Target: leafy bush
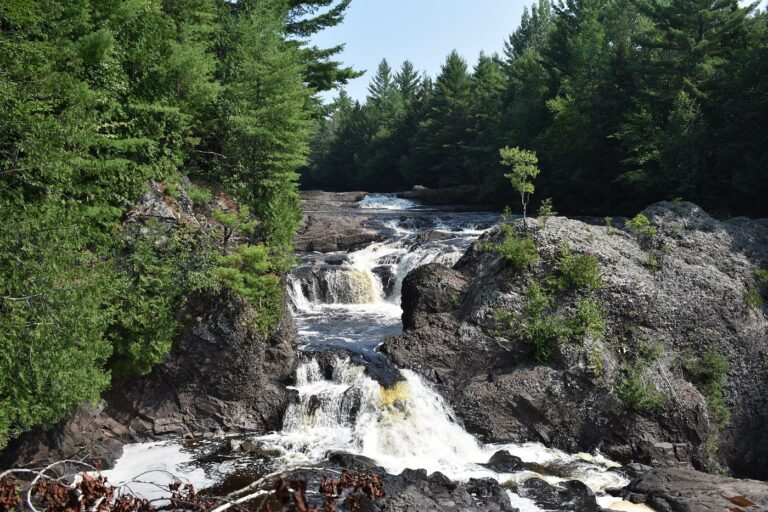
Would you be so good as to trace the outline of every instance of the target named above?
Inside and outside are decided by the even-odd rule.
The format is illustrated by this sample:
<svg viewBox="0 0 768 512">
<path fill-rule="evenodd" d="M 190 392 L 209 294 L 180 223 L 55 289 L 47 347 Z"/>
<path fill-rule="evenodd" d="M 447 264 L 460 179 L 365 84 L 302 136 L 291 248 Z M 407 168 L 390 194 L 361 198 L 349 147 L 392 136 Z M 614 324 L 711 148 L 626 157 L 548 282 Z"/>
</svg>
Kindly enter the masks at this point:
<svg viewBox="0 0 768 512">
<path fill-rule="evenodd" d="M 551 198 L 545 198 L 539 206 L 537 214 L 538 218 L 542 219 L 545 227 L 546 225 L 547 219 L 558 215 L 558 212 L 555 211 L 553 205 Z"/>
<path fill-rule="evenodd" d="M 603 283 L 599 270 L 598 260 L 595 256 L 584 254 L 573 255 L 567 243 L 563 243 L 560 247 L 560 252 L 556 264 L 556 271 L 557 277 L 554 283 L 557 288 L 561 290 L 572 289 L 585 289 L 590 291 L 598 289 L 602 287 Z"/>
<path fill-rule="evenodd" d="M 626 227 L 641 241 L 649 241 L 655 238 L 658 233 L 656 228 L 650 224 L 649 219 L 643 214 L 639 214 L 626 222 Z"/>
<path fill-rule="evenodd" d="M 749 285 L 744 295 L 744 301 L 747 306 L 756 309 L 761 309 L 763 306 L 763 300 L 759 290 L 755 285 Z"/>
<path fill-rule="evenodd" d="M 601 336 L 604 328 L 603 310 L 598 303 L 590 299 L 581 300 L 574 315 L 567 317 L 549 311 L 553 304 L 553 297 L 549 294 L 548 290 L 535 281 L 531 281 L 526 290 L 523 307 L 519 316 L 500 309 L 494 311 L 494 318 L 496 322 L 504 324 L 509 328 L 513 328 L 522 340 L 533 345 L 535 358 L 540 362 L 545 362 L 551 359 L 555 347 L 560 343 L 571 341 L 579 344 L 588 335 L 597 338 Z"/>
<path fill-rule="evenodd" d="M 260 244 L 251 246 L 241 245 L 237 251 L 230 255 L 221 257 L 215 271 L 224 285 L 230 288 L 251 303 L 256 310 L 255 327 L 260 334 L 265 336 L 275 330 L 282 314 L 282 306 L 283 292 L 279 276 L 275 273 L 276 269 L 267 247 Z"/>
<path fill-rule="evenodd" d="M 249 210 L 246 206 L 241 206 L 238 211 L 230 213 L 217 209 L 213 210 L 212 214 L 215 220 L 221 224 L 223 229 L 223 240 L 226 245 L 234 234 L 249 235 L 253 233 L 257 224 L 255 220 L 251 219 Z"/>
<path fill-rule="evenodd" d="M 207 204 L 212 200 L 213 195 L 210 189 L 206 187 L 198 185 L 194 183 L 189 183 L 188 189 L 188 193 L 190 198 L 195 206 L 202 206 Z"/>
<path fill-rule="evenodd" d="M 203 289 L 216 288 L 217 284 L 211 271 L 217 255 L 211 240 L 202 231 L 189 226 L 177 226 L 172 233 L 166 233 L 156 222 L 147 225 L 149 234 L 132 241 L 126 249 L 127 254 L 121 264 L 123 288 L 118 301 L 114 321 L 107 334 L 115 349 L 109 364 L 116 375 L 146 374 L 166 356 L 180 327 L 177 314 L 189 293 Z"/>
<path fill-rule="evenodd" d="M 768 269 L 761 269 L 756 271 L 755 270 L 754 276 L 758 283 L 764 284 L 768 284 Z"/>
<path fill-rule="evenodd" d="M 664 394 L 659 392 L 652 383 L 647 381 L 643 373 L 643 366 L 639 364 L 626 368 L 617 388 L 617 394 L 627 407 L 639 413 L 651 413 L 659 410 L 666 402 L 667 398 Z"/>
<path fill-rule="evenodd" d="M 569 331 L 569 337 L 576 340 L 581 341 L 587 336 L 598 338 L 602 336 L 605 325 L 604 313 L 602 308 L 599 303 L 591 299 L 583 299 L 578 302 L 578 306 L 574 315 L 566 320 L 566 324 Z"/>
<path fill-rule="evenodd" d="M 532 238 L 528 235 L 521 237 L 517 234 L 514 228 L 511 224 L 501 224 L 500 229 L 504 237 L 501 243 L 485 243 L 481 247 L 502 257 L 511 264 L 514 269 L 522 270 L 539 262 L 539 256 L 537 248 Z"/>
<path fill-rule="evenodd" d="M 729 362 L 727 358 L 713 350 L 708 350 L 702 357 L 686 362 L 686 369 L 690 374 L 693 383 L 705 397 L 707 402 L 710 420 L 719 429 L 725 428 L 730 421 L 730 412 L 725 402 L 725 397 L 723 391 L 723 384 L 729 368 Z"/>
<path fill-rule="evenodd" d="M 644 262 L 643 261 L 643 266 L 653 271 L 657 271 L 660 270 L 662 266 L 661 261 L 656 251 L 651 250 L 646 254 L 646 258 Z"/>
</svg>

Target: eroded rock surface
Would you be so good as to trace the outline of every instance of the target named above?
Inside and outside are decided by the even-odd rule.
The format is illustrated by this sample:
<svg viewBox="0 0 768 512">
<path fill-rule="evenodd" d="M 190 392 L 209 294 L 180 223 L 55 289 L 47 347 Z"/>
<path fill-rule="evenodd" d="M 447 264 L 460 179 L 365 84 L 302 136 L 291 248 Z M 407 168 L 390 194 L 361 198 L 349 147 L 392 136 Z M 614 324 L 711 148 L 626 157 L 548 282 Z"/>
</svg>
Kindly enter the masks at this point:
<svg viewBox="0 0 768 512">
<path fill-rule="evenodd" d="M 755 283 L 754 271 L 768 267 L 768 220 L 717 221 L 691 203 L 658 203 L 644 212 L 659 232 L 654 247 L 661 266 L 655 269 L 648 264 L 649 247 L 625 228 L 592 225 L 564 218 L 528 221 L 542 261 L 534 270 L 516 271 L 504 259 L 475 244 L 452 270 L 433 265 L 410 274 L 402 291 L 406 331 L 381 347 L 400 367 L 413 368 L 432 380 L 460 415 L 469 430 L 490 441 L 537 441 L 571 451 L 600 449 L 617 460 L 639 460 L 656 466 L 715 468 L 713 456 L 742 476 L 768 478 L 768 350 L 768 326 L 763 309 L 748 306 L 744 296 Z M 566 242 L 574 254 L 592 254 L 597 258 L 604 283 L 595 296 L 605 310 L 605 329 L 602 338 L 587 339 L 583 344 L 561 342 L 550 361 L 541 364 L 533 358 L 533 347 L 511 329 L 500 334 L 494 315 L 499 310 L 519 316 L 530 279 L 543 280 L 552 271 L 561 245 Z M 709 408 L 701 390 L 696 388 L 686 364 L 710 351 L 726 356 L 730 365 L 722 390 L 732 418 L 728 426 L 714 440 Z M 641 344 L 661 347 L 660 357 L 642 368 L 644 382 L 666 397 L 666 404 L 653 411 L 637 412 L 625 404 L 616 392 L 629 357 Z M 500 242 L 501 234 L 495 229 L 480 241 Z M 707 443 L 718 445 L 717 454 L 706 448 Z M 554 305 L 570 314 L 566 303 Z M 449 285 L 466 281 L 466 287 Z"/>
<path fill-rule="evenodd" d="M 625 498 L 636 503 L 645 503 L 660 512 L 735 511 L 768 510 L 768 483 L 752 480 L 742 480 L 707 474 L 691 470 L 681 469 L 655 469 L 645 473 L 630 484 L 625 493 Z"/>
</svg>

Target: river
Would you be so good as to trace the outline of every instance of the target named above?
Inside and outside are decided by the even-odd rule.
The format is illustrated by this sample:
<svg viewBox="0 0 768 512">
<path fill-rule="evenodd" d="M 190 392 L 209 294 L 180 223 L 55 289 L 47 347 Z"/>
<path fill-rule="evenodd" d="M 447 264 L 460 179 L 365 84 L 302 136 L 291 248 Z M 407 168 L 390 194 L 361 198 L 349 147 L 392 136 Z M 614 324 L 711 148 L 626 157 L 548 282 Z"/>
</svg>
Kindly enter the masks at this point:
<svg viewBox="0 0 768 512">
<path fill-rule="evenodd" d="M 633 510 L 631 505 L 605 493 L 629 483 L 617 464 L 596 453 L 568 454 L 537 443 L 513 444 L 483 444 L 463 428 L 461 422 L 439 394 L 415 372 L 403 369 L 395 380 L 365 369 L 387 366 L 376 349 L 387 338 L 401 332 L 400 288 L 404 277 L 414 268 L 434 261 L 451 266 L 481 234 L 499 220 L 496 213 L 430 209 L 390 195 L 368 195 L 357 207 L 370 213 L 385 234 L 384 239 L 351 252 L 302 254 L 302 261 L 290 274 L 288 292 L 299 330 L 302 357 L 293 386 L 300 398 L 286 411 L 282 431 L 247 438 L 269 457 L 215 456 L 221 441 L 211 440 L 192 445 L 172 442 L 129 445 L 113 471 L 107 472 L 113 482 L 127 481 L 143 471 L 161 469 L 183 476 L 201 488 L 219 484 L 235 473 L 247 473 L 249 467 L 258 467 L 254 475 L 268 470 L 322 463 L 329 452 L 342 451 L 371 458 L 389 473 L 398 474 L 407 468 L 441 472 L 454 480 L 489 477 L 510 485 L 535 476 L 553 484 L 567 480 L 581 480 L 597 494 L 600 505 L 617 510 Z M 499 474 L 482 465 L 501 449 L 543 469 Z M 530 498 L 507 491 L 512 505 L 524 511 L 542 511 Z M 162 493 L 155 487 L 136 483 L 134 490 L 155 498 Z M 326 353 L 322 365 L 317 354 Z M 155 478 L 167 478 L 159 472 Z"/>
</svg>

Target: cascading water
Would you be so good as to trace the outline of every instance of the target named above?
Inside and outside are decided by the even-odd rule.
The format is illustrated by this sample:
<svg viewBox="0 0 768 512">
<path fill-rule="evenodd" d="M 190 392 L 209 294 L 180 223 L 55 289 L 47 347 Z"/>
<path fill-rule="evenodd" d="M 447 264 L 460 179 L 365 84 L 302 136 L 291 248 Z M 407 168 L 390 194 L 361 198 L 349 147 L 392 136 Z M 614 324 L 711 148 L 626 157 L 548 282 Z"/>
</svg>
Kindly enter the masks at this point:
<svg viewBox="0 0 768 512">
<path fill-rule="evenodd" d="M 451 266 L 483 231 L 497 221 L 497 215 L 470 213 L 403 213 L 395 216 L 382 214 L 381 222 L 390 238 L 349 253 L 305 255 L 305 261 L 290 274 L 288 292 L 306 357 L 297 369 L 295 387 L 299 400 L 288 407 L 281 431 L 250 439 L 273 456 L 278 469 L 323 462 L 329 452 L 340 451 L 369 457 L 391 474 L 398 474 L 406 468 L 438 471 L 455 480 L 488 477 L 512 484 L 535 476 L 554 484 L 567 479 L 579 479 L 599 495 L 600 505 L 618 510 L 633 510 L 632 505 L 602 493 L 607 489 L 623 487 L 628 481 L 614 469 L 618 466 L 598 455 L 569 454 L 533 443 L 500 445 L 482 444 L 465 431 L 441 396 L 414 372 L 401 370 L 402 379 L 385 387 L 369 376 L 363 363 L 353 362 L 348 355 L 327 357 L 322 365 L 315 354 L 340 347 L 368 362 L 380 357 L 375 348 L 389 337 L 401 331 L 400 291 L 403 279 L 414 268 L 435 261 Z M 484 465 L 498 450 L 506 450 L 530 465 L 531 469 L 510 473 L 497 473 Z M 408 208 L 414 205 L 390 196 L 372 195 L 361 201 L 360 208 L 383 209 Z M 540 510 L 531 500 L 508 491 L 512 505 L 527 512 Z M 537 468 L 557 468 L 538 474 Z"/>
</svg>

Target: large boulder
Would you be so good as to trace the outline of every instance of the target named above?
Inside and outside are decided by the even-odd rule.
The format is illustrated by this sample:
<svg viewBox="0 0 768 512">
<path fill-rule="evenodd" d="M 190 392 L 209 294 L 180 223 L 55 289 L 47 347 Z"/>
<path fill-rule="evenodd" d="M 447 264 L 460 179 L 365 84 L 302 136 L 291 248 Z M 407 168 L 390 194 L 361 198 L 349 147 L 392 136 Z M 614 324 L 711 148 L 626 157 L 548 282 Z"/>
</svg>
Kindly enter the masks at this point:
<svg viewBox="0 0 768 512">
<path fill-rule="evenodd" d="M 433 315 L 457 310 L 462 300 L 467 287 L 467 282 L 462 274 L 437 263 L 430 263 L 411 271 L 405 278 L 402 285 L 402 303 L 403 313 L 402 317 L 404 328 L 409 329 L 417 329 L 428 324 Z"/>
<path fill-rule="evenodd" d="M 527 222 L 542 261 L 526 270 L 515 270 L 507 261 L 487 249 L 485 242 L 498 243 L 504 235 L 497 229 L 487 234 L 450 270 L 433 264 L 409 275 L 403 288 L 404 333 L 387 341 L 381 349 L 399 366 L 415 369 L 432 380 L 464 421 L 467 428 L 488 441 L 511 442 L 539 441 L 570 451 L 599 449 L 620 461 L 633 459 L 658 466 L 714 469 L 719 461 L 741 476 L 768 478 L 768 401 L 763 390 L 768 383 L 768 326 L 763 309 L 748 305 L 745 295 L 756 285 L 755 270 L 768 267 L 768 220 L 717 221 L 691 203 L 670 202 L 653 205 L 644 212 L 659 233 L 651 243 L 625 228 L 595 225 L 559 217 Z M 587 338 L 583 343 L 560 342 L 549 361 L 539 362 L 533 356 L 533 347 L 513 328 L 500 330 L 496 312 L 503 311 L 519 319 L 530 279 L 542 281 L 551 273 L 563 242 L 575 253 L 596 256 L 604 284 L 594 295 L 605 311 L 604 336 Z M 730 367 L 721 390 L 732 419 L 720 430 L 710 421 L 714 414 L 702 385 L 692 376 L 691 363 L 709 352 L 725 356 Z M 630 407 L 618 391 L 632 355 L 649 345 L 660 352 L 640 369 L 645 383 L 667 399 L 657 408 Z M 552 307 L 571 315 L 576 297 L 570 293 Z M 648 261 L 651 251 L 658 264 Z"/>
<path fill-rule="evenodd" d="M 749 510 L 768 510 L 768 483 L 752 480 L 741 480 L 684 469 L 655 469 L 644 474 L 631 482 L 624 493 L 626 499 L 636 503 L 645 503 L 660 512 L 732 511 Z"/>
</svg>

